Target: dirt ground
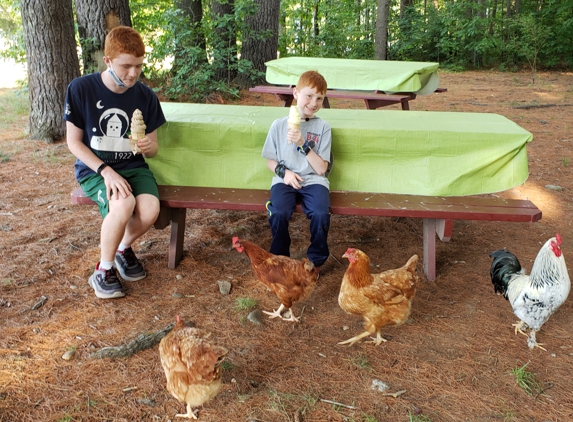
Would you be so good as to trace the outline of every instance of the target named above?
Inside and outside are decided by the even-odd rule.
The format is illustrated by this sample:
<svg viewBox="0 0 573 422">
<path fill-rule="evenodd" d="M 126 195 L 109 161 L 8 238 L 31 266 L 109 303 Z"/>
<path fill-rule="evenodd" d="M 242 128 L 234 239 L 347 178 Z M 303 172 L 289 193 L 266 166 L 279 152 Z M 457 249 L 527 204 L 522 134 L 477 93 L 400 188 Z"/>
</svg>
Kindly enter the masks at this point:
<svg viewBox="0 0 573 422">
<path fill-rule="evenodd" d="M 237 308 L 237 298 L 256 298 L 256 309 L 275 309 L 279 301 L 254 278 L 247 256 L 230 249 L 232 236 L 238 235 L 269 247 L 270 233 L 265 214 L 245 212 L 188 211 L 184 258 L 176 270 L 167 269 L 168 230 L 152 230 L 133 246 L 149 273 L 143 281 L 125 283 L 129 295 L 117 300 L 98 300 L 86 281 L 99 257 L 100 216 L 94 207 L 71 206 L 68 193 L 77 186 L 73 176 L 73 158 L 64 143 L 50 145 L 24 139 L 25 120 L 15 121 L 0 132 L 0 151 L 10 158 L 0 163 L 0 421 L 168 421 L 185 409 L 167 391 L 156 346 L 124 358 L 98 359 L 90 355 L 103 347 L 122 345 L 169 325 L 177 315 L 211 332 L 215 341 L 230 350 L 223 374 L 224 387 L 216 398 L 198 410 L 200 421 L 320 422 L 333 421 L 573 421 L 573 347 L 572 340 L 573 310 L 571 297 L 551 318 L 536 337 L 548 350 L 528 350 L 524 336 L 514 334 L 512 325 L 516 320 L 507 301 L 495 294 L 489 277 L 490 251 L 504 247 L 515 252 L 528 272 L 541 245 L 558 231 L 562 235 L 565 258 L 573 259 L 573 230 L 571 226 L 573 150 L 573 73 L 539 73 L 533 85 L 531 73 L 441 72 L 441 85 L 449 91 L 419 98 L 410 104 L 414 110 L 500 113 L 534 134 L 534 141 L 528 145 L 530 176 L 525 184 L 499 195 L 532 200 L 543 212 L 542 220 L 534 224 L 456 221 L 451 242 L 437 244 L 437 281 L 421 280 L 408 324 L 382 330 L 387 342 L 375 348 L 371 343 L 346 347 L 336 343 L 362 332 L 362 318 L 345 314 L 336 303 L 339 287 L 348 262 L 340 257 L 348 247 L 359 247 L 371 257 L 373 273 L 400 266 L 415 252 L 422 256 L 422 229 L 421 220 L 333 216 L 329 239 L 332 255 L 324 266 L 317 288 L 307 301 L 294 306 L 296 314 L 303 313 L 300 325 L 265 318 L 260 326 L 246 319 L 251 310 Z M 293 255 L 303 256 L 308 240 L 308 222 L 298 214 L 292 221 Z M 525 365 L 539 383 L 530 396 L 519 387 L 512 371 Z M 239 104 L 279 105 L 272 96 L 246 93 Z M 334 107 L 363 108 L 359 101 L 332 101 Z M 230 295 L 219 293 L 218 279 L 232 282 Z M 371 387 L 377 379 L 390 387 L 385 393 Z M 69 361 L 61 358 L 68 350 L 76 353 Z M 406 391 L 396 397 L 385 394 Z"/>
</svg>

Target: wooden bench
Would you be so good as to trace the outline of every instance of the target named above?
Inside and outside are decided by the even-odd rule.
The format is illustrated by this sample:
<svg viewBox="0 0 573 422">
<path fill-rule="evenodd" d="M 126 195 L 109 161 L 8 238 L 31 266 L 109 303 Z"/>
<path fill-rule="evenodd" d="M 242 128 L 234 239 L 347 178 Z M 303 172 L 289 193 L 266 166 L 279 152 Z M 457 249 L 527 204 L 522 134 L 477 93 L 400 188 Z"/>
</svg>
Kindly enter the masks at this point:
<svg viewBox="0 0 573 422">
<path fill-rule="evenodd" d="M 416 94 L 412 93 L 405 93 L 387 94 L 383 92 L 377 91 L 343 90 L 336 90 L 328 89 L 323 104 L 323 108 L 330 108 L 330 106 L 328 98 L 355 99 L 363 100 L 367 109 L 375 109 L 394 104 L 400 104 L 403 110 L 409 110 L 409 101 L 416 99 Z M 273 86 L 261 85 L 248 89 L 252 92 L 264 93 L 269 94 L 274 94 L 277 99 L 283 102 L 283 107 L 291 107 L 293 100 L 293 86 Z M 439 93 L 448 91 L 446 88 L 437 88 L 434 92 Z"/>
<path fill-rule="evenodd" d="M 331 195 L 331 214 L 394 217 L 423 218 L 423 267 L 428 280 L 436 280 L 436 233 L 442 241 L 447 242 L 451 238 L 454 220 L 468 220 L 522 222 L 535 222 L 541 219 L 542 213 L 531 201 L 484 197 L 440 197 L 392 194 L 333 191 Z M 265 205 L 270 195 L 268 190 L 171 186 L 159 185 L 161 212 L 154 226 L 160 230 L 171 224 L 171 231 L 169 247 L 168 268 L 175 269 L 182 258 L 185 228 L 186 209 L 206 209 L 251 211 L 266 212 Z M 80 187 L 71 192 L 71 203 L 81 205 L 96 205 L 84 193 Z M 296 212 L 303 212 L 299 204 Z"/>
</svg>

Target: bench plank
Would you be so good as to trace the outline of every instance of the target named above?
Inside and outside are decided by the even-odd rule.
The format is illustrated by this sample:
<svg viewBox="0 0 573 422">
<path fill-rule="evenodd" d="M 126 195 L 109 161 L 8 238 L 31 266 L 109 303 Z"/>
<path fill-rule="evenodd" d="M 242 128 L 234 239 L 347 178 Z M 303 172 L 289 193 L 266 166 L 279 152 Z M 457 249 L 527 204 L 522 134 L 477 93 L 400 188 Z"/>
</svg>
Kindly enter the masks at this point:
<svg viewBox="0 0 573 422">
<path fill-rule="evenodd" d="M 323 103 L 323 108 L 330 108 L 328 98 L 354 99 L 363 100 L 367 109 L 375 109 L 394 104 L 401 104 L 402 110 L 409 110 L 409 101 L 416 99 L 416 94 L 410 93 L 387 94 L 383 92 L 375 91 L 343 90 L 328 90 Z M 293 93 L 293 87 L 279 86 L 271 86 L 261 85 L 248 89 L 252 92 L 256 92 L 270 94 L 274 94 L 277 99 L 283 102 L 283 107 L 291 107 L 294 98 Z"/>
<path fill-rule="evenodd" d="M 328 98 L 352 99 L 363 100 L 367 109 L 372 110 L 394 104 L 401 104 L 402 110 L 409 110 L 409 101 L 416 99 L 417 95 L 413 93 L 399 93 L 387 94 L 381 91 L 342 90 L 328 89 L 323 104 L 323 108 L 330 108 Z M 283 86 L 274 86 L 260 85 L 249 89 L 252 92 L 264 93 L 269 94 L 274 94 L 277 99 L 283 102 L 283 107 L 291 107 L 293 100 L 293 87 Z M 440 93 L 446 92 L 447 88 L 438 88 L 433 92 Z"/>
<path fill-rule="evenodd" d="M 331 191 L 331 214 L 418 218 L 423 218 L 423 255 L 424 270 L 429 280 L 436 280 L 436 233 L 442 241 L 447 242 L 451 238 L 454 219 L 488 221 L 535 222 L 541 219 L 542 213 L 531 201 L 488 197 L 435 197 L 392 194 Z M 171 229 L 168 264 L 168 268 L 175 269 L 182 257 L 184 241 L 186 209 L 211 209 L 266 212 L 265 204 L 270 197 L 269 190 L 173 186 L 159 185 L 161 212 L 154 227 L 163 230 L 171 221 Z M 87 197 L 80 187 L 71 192 L 71 200 L 73 204 L 83 205 L 96 204 Z M 299 203 L 296 208 L 297 213 L 303 211 Z"/>
</svg>

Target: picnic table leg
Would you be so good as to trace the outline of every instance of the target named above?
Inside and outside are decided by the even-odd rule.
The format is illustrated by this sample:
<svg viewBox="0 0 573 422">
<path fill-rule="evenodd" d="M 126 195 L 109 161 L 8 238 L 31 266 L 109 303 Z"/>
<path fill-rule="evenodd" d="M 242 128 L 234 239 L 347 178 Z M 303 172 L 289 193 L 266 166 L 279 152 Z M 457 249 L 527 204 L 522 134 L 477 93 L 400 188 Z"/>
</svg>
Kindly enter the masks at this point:
<svg viewBox="0 0 573 422">
<path fill-rule="evenodd" d="M 416 99 L 417 95 L 412 93 L 409 93 L 410 98 L 406 99 L 401 102 L 402 110 L 410 110 L 409 103 L 409 101 L 414 100 Z"/>
<path fill-rule="evenodd" d="M 292 94 L 275 94 L 275 96 L 278 100 L 283 101 L 283 107 L 290 107 L 292 104 L 294 97 L 294 95 Z"/>
<path fill-rule="evenodd" d="M 182 257 L 185 228 L 186 208 L 172 208 L 171 229 L 168 262 L 168 268 L 175 269 L 179 263 Z"/>
<path fill-rule="evenodd" d="M 423 263 L 424 271 L 429 281 L 435 281 L 436 277 L 436 219 L 423 218 Z"/>
</svg>

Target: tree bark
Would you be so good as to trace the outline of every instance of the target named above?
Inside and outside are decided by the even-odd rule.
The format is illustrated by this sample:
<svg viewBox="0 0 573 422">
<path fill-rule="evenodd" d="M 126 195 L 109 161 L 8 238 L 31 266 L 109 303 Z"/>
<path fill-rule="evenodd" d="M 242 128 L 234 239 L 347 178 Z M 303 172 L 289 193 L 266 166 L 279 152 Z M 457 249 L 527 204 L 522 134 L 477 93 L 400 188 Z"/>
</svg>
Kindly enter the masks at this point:
<svg viewBox="0 0 573 422">
<path fill-rule="evenodd" d="M 232 81 L 236 75 L 237 51 L 236 26 L 234 16 L 234 0 L 228 0 L 221 2 L 214 0 L 212 6 L 213 19 L 215 26 L 213 29 L 213 62 L 216 79 L 227 83 Z"/>
<path fill-rule="evenodd" d="M 389 0 L 378 0 L 378 5 L 376 27 L 375 48 L 376 46 L 375 55 L 376 60 L 385 60 L 387 52 L 388 28 Z"/>
<path fill-rule="evenodd" d="M 254 15 L 247 18 L 246 23 L 249 29 L 248 36 L 244 39 L 241 52 L 241 58 L 251 62 L 254 70 L 264 74 L 266 71 L 266 62 L 277 58 L 278 42 L 279 17 L 280 13 L 280 0 L 254 0 L 258 5 L 258 9 Z M 260 36 L 262 31 L 270 33 L 263 38 Z M 262 82 L 265 78 L 261 76 L 257 82 Z"/>
<path fill-rule="evenodd" d="M 69 82 L 80 74 L 76 47 L 73 14 L 72 0 L 46 0 L 42 1 L 28 0 L 20 0 L 22 20 L 27 59 L 29 95 L 30 103 L 29 126 L 28 130 L 30 139 L 37 139 L 49 142 L 55 142 L 65 136 L 65 125 L 62 117 L 66 89 Z"/>
<path fill-rule="evenodd" d="M 413 4 L 413 0 L 400 0 L 400 12 L 399 16 L 401 20 L 404 16 L 405 10 Z"/>
<path fill-rule="evenodd" d="M 189 48 L 196 47 L 202 51 L 201 55 L 192 57 L 196 60 L 192 69 L 199 67 L 207 62 L 206 42 L 204 34 L 201 26 L 203 17 L 202 0 L 175 0 L 175 6 L 182 11 L 184 16 L 189 20 L 189 26 L 192 30 L 191 35 L 182 40 L 182 45 L 176 45 L 174 52 L 174 60 L 171 70 L 173 74 L 177 74 L 182 69 L 189 69 L 188 65 L 190 65 Z"/>
<path fill-rule="evenodd" d="M 131 26 L 131 21 L 129 4 L 129 0 L 75 0 L 78 30 L 82 51 L 83 75 L 99 71 L 103 71 L 106 67 L 103 61 L 105 36 L 115 27 L 122 25 L 127 26 Z"/>
</svg>

